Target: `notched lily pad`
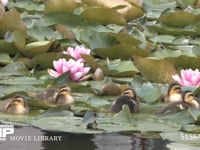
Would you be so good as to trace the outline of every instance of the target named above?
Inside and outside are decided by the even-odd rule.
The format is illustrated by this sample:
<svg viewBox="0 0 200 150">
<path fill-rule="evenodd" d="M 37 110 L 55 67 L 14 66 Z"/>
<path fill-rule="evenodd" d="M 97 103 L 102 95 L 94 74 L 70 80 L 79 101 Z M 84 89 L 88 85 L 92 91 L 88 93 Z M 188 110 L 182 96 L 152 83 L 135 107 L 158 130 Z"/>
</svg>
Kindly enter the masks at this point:
<svg viewBox="0 0 200 150">
<path fill-rule="evenodd" d="M 4 36 L 4 34 L 8 31 L 12 31 L 17 30 L 23 32 L 27 29 L 26 28 L 25 25 L 20 16 L 20 14 L 17 10 L 13 9 L 12 9 L 7 12 L 5 14 L 1 19 L 0 17 L 0 36 Z"/>
</svg>

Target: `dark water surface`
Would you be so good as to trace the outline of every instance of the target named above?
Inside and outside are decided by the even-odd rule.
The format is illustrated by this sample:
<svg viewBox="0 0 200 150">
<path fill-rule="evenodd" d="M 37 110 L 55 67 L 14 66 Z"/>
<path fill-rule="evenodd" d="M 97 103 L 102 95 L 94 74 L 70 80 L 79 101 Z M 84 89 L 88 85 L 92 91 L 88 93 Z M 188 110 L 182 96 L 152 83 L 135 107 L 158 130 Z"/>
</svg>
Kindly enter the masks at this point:
<svg viewBox="0 0 200 150">
<path fill-rule="evenodd" d="M 169 142 L 169 141 L 158 139 L 137 138 L 133 136 L 129 136 L 121 135 L 116 133 L 110 134 L 100 134 L 96 135 L 80 134 L 71 134 L 60 132 L 49 132 L 43 131 L 39 129 L 31 127 L 16 127 L 15 125 L 15 130 L 13 135 L 7 136 L 7 140 L 5 141 L 0 141 L 0 150 L 167 150 L 166 146 Z M 58 136 L 62 137 L 60 141 L 42 141 L 39 139 L 33 139 L 33 137 L 51 137 Z M 25 139 L 20 139 L 19 136 L 23 137 L 23 136 L 27 138 Z"/>
</svg>

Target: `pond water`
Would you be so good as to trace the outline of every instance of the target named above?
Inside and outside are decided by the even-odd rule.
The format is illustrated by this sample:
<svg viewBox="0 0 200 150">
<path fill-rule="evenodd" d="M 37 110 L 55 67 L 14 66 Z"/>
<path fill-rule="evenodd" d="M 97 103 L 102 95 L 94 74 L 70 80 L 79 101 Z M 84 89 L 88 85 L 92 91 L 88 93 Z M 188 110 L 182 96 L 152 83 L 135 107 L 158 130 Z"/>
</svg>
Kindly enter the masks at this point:
<svg viewBox="0 0 200 150">
<path fill-rule="evenodd" d="M 48 132 L 36 128 L 30 127 L 23 127 L 15 126 L 14 130 L 14 134 L 7 136 L 6 141 L 1 141 L 0 144 L 0 149 L 5 150 L 56 150 L 54 149 L 61 150 L 162 150 L 160 149 L 165 150 L 169 149 L 166 146 L 169 142 L 170 141 L 159 139 L 137 138 L 133 136 L 121 135 L 116 133 L 108 134 L 88 135 L 90 134 L 70 134 L 68 133 L 48 131 Z M 32 138 L 37 136 L 38 137 L 46 136 L 44 137 L 61 137 L 61 140 L 55 141 L 44 141 L 46 140 L 41 141 L 40 139 L 34 139 Z"/>
</svg>

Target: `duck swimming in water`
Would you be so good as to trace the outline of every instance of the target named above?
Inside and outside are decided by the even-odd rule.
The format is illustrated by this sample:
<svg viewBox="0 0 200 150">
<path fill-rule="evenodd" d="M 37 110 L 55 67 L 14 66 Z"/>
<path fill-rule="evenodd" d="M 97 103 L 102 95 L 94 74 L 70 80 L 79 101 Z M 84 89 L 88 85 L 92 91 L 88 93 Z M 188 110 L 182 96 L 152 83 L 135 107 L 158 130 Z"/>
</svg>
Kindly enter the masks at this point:
<svg viewBox="0 0 200 150">
<path fill-rule="evenodd" d="M 157 111 L 156 114 L 162 114 L 173 111 L 178 110 L 182 110 L 190 108 L 199 110 L 200 108 L 198 101 L 198 99 L 194 96 L 193 92 L 189 91 L 184 91 L 182 94 L 182 101 L 175 102 L 171 103 Z"/>
<path fill-rule="evenodd" d="M 21 96 L 15 96 L 5 101 L 2 106 L 1 109 L 4 112 L 14 114 L 25 114 L 29 112 L 29 108 L 26 100 Z"/>
<path fill-rule="evenodd" d="M 57 89 L 49 89 L 43 92 L 37 96 L 37 98 L 49 103 L 52 103 L 62 105 L 70 105 L 74 103 L 74 99 L 72 95 L 71 94 L 71 90 L 69 86 L 64 85 Z"/>
<path fill-rule="evenodd" d="M 112 104 L 111 107 L 110 112 L 117 113 L 122 110 L 122 106 L 126 104 L 126 106 L 127 104 L 131 113 L 138 113 L 139 111 L 139 107 L 140 103 L 135 91 L 131 88 L 127 88 L 127 89 L 123 91 L 121 95 L 118 97 L 117 98 Z"/>
<path fill-rule="evenodd" d="M 180 84 L 176 83 L 171 83 L 168 88 L 167 92 L 163 97 L 163 101 L 169 103 L 177 102 L 181 102 L 182 100 L 182 89 Z"/>
</svg>

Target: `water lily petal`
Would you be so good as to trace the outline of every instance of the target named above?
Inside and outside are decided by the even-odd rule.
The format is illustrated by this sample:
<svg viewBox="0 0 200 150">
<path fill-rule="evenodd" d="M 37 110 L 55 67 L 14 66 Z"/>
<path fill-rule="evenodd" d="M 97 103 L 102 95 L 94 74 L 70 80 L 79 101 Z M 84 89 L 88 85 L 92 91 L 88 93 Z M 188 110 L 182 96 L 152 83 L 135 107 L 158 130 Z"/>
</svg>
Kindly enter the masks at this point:
<svg viewBox="0 0 200 150">
<path fill-rule="evenodd" d="M 83 75 L 83 73 L 81 72 L 77 72 L 73 74 L 70 74 L 71 79 L 75 81 L 78 81 Z"/>
<path fill-rule="evenodd" d="M 51 76 L 55 78 L 59 77 L 61 75 L 59 73 L 51 69 L 49 69 L 47 70 L 50 75 Z"/>
<path fill-rule="evenodd" d="M 4 7 L 7 6 L 8 0 L 0 0 Z"/>
</svg>

